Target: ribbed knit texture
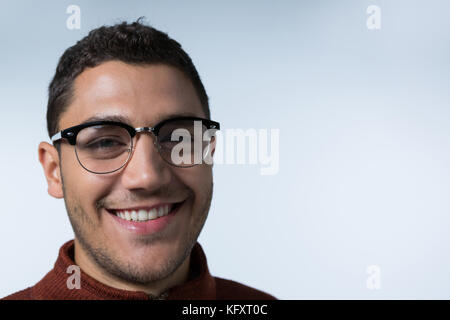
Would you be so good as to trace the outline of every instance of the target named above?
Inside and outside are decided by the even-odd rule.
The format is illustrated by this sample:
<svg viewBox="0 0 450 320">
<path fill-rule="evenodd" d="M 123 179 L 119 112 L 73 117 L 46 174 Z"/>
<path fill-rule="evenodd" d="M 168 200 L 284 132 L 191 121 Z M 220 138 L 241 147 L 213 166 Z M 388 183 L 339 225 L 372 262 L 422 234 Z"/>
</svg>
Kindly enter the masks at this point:
<svg viewBox="0 0 450 320">
<path fill-rule="evenodd" d="M 147 300 L 156 299 L 179 300 L 210 300 L 235 299 L 239 300 L 248 299 L 263 300 L 276 298 L 266 293 L 233 281 L 211 276 L 208 269 L 206 257 L 199 243 L 195 245 L 191 253 L 190 276 L 186 283 L 174 287 L 156 298 L 143 292 L 122 290 L 110 287 L 98 281 L 81 271 L 80 289 L 68 289 L 67 280 L 70 275 L 66 271 L 69 266 L 74 265 L 74 240 L 66 242 L 60 249 L 59 255 L 52 270 L 41 280 L 33 286 L 10 295 L 2 299 L 13 300 L 102 300 L 121 300 L 125 299 L 132 300 Z"/>
</svg>

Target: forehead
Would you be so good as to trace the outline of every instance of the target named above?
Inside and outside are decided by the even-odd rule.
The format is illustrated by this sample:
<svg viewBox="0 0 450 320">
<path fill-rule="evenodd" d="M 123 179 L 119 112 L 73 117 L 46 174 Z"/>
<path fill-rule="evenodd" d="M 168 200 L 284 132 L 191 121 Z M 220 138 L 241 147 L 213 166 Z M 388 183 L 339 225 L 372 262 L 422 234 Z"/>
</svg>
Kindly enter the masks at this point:
<svg viewBox="0 0 450 320">
<path fill-rule="evenodd" d="M 161 120 L 170 116 L 181 115 L 205 116 L 200 101 L 190 80 L 180 71 L 173 67 L 161 64 L 153 65 L 132 65 L 117 61 L 109 61 L 84 71 L 75 79 L 73 87 L 73 98 L 68 108 L 62 115 L 58 125 L 62 129 L 79 124 L 92 117 L 113 116 L 118 116 L 129 119 L 129 124 L 136 127 L 154 125 Z"/>
</svg>

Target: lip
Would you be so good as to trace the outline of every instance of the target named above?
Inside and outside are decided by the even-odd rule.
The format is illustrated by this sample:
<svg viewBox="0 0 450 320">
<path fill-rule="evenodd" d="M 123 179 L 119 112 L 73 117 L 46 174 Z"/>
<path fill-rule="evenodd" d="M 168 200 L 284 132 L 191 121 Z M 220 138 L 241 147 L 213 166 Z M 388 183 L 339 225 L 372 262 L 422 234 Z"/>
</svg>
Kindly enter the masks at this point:
<svg viewBox="0 0 450 320">
<path fill-rule="evenodd" d="M 116 214 L 109 209 L 106 210 L 113 219 L 120 227 L 125 229 L 130 232 L 139 235 L 148 235 L 156 233 L 161 231 L 167 227 L 171 222 L 174 218 L 176 214 L 184 204 L 186 202 L 184 201 L 177 203 L 175 203 L 173 208 L 167 215 L 153 220 L 149 220 L 144 222 L 134 221 L 129 221 L 116 216 Z M 156 206 L 154 206 L 150 207 L 142 207 L 128 208 L 125 210 L 142 209 L 152 208 Z M 126 209 L 113 209 L 116 211 L 124 210 Z"/>
</svg>

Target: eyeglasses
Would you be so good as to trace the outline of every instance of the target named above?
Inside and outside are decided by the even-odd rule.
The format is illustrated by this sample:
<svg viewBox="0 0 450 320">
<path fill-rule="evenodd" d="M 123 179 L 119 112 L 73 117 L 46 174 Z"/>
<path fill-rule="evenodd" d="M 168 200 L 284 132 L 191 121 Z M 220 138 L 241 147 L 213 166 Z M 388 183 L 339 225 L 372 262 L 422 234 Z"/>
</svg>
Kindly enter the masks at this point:
<svg viewBox="0 0 450 320">
<path fill-rule="evenodd" d="M 97 174 L 105 174 L 117 171 L 124 167 L 131 157 L 133 152 L 133 147 L 136 143 L 135 138 L 137 133 L 148 132 L 154 134 L 154 144 L 163 160 L 172 165 L 179 167 L 191 167 L 204 162 L 212 165 L 212 151 L 216 145 L 215 132 L 220 129 L 220 123 L 211 120 L 195 117 L 177 117 L 162 121 L 153 127 L 144 127 L 134 128 L 125 123 L 114 121 L 94 121 L 71 127 L 63 130 L 51 137 L 53 144 L 65 138 L 74 147 L 77 159 L 81 166 L 88 171 Z"/>
</svg>

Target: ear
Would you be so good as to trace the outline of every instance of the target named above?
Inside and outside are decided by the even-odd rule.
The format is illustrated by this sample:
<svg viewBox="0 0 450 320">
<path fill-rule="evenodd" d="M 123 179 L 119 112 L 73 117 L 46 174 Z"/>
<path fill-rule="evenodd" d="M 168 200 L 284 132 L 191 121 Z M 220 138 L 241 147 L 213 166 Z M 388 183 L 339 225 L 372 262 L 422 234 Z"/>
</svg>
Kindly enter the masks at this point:
<svg viewBox="0 0 450 320">
<path fill-rule="evenodd" d="M 56 198 L 63 198 L 63 194 L 62 181 L 60 174 L 60 165 L 58 153 L 57 149 L 52 145 L 46 142 L 40 142 L 38 149 L 39 160 L 43 168 L 45 176 L 47 181 L 48 187 L 48 194 Z"/>
</svg>

